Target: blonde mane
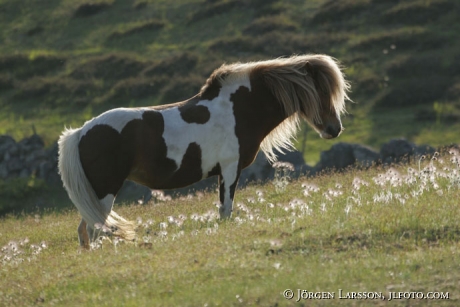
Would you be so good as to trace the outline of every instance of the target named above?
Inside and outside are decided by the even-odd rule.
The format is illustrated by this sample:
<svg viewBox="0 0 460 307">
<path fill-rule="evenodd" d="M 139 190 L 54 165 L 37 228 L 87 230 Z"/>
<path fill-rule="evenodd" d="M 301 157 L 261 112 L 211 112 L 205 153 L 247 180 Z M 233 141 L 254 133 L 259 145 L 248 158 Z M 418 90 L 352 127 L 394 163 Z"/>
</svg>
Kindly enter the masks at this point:
<svg viewBox="0 0 460 307">
<path fill-rule="evenodd" d="M 298 55 L 287 58 L 280 58 L 264 61 L 223 65 L 214 71 L 201 90 L 202 93 L 214 82 L 218 81 L 221 86 L 244 77 L 254 78 L 262 77 L 266 85 L 282 106 L 287 117 L 284 121 L 268 134 L 260 145 L 261 150 L 265 153 L 270 162 L 276 161 L 277 157 L 274 151 L 293 150 L 294 146 L 292 142 L 299 128 L 299 123 L 301 116 L 309 123 L 321 123 L 320 111 L 325 108 L 332 108 L 339 116 L 345 112 L 345 101 L 350 100 L 347 94 L 350 88 L 341 71 L 339 61 L 327 55 Z M 321 100 L 321 95 L 329 98 L 326 103 Z"/>
</svg>

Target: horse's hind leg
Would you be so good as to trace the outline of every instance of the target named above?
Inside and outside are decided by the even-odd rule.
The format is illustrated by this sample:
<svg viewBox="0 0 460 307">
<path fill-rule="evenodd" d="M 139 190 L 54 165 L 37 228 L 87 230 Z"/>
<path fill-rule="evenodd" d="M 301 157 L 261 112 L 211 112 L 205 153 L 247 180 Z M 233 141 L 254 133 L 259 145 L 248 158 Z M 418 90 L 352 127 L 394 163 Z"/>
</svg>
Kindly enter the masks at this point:
<svg viewBox="0 0 460 307">
<path fill-rule="evenodd" d="M 79 152 L 81 164 L 87 178 L 99 202 L 98 204 L 94 204 L 108 216 L 111 213 L 114 200 L 124 181 L 129 173 L 132 161 L 132 153 L 127 149 L 128 145 L 124 144 L 119 132 L 108 125 L 96 125 L 82 136 L 79 145 Z M 96 239 L 102 229 L 96 229 L 98 225 L 87 225 L 86 229 L 90 241 Z"/>
<path fill-rule="evenodd" d="M 107 196 L 100 200 L 99 200 L 101 204 L 102 204 L 106 214 L 109 215 L 112 210 L 113 205 L 115 198 L 112 194 L 108 194 Z M 104 235 L 105 234 L 102 229 L 95 229 L 91 227 L 88 225 L 86 225 L 86 229 L 90 242 L 91 242 L 97 239 L 100 235 Z"/>
<path fill-rule="evenodd" d="M 78 235 L 81 248 L 90 249 L 90 243 L 96 239 L 100 234 L 99 230 L 93 228 L 82 218 L 77 230 L 78 230 Z M 103 206 L 104 210 L 107 215 L 112 211 L 113 204 L 115 197 L 109 193 L 108 195 L 99 201 Z"/>
<path fill-rule="evenodd" d="M 83 218 L 82 219 L 78 227 L 78 234 L 80 245 L 82 248 L 89 249 L 90 238 L 87 231 L 87 224 Z"/>
</svg>

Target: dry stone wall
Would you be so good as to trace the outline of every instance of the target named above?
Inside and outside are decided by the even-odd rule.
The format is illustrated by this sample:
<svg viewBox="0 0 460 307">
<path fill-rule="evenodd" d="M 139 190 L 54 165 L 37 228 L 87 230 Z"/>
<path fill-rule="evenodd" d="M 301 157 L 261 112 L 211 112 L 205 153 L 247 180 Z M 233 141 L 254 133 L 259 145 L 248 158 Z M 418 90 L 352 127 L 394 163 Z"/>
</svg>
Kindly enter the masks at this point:
<svg viewBox="0 0 460 307">
<path fill-rule="evenodd" d="M 369 147 L 358 144 L 342 143 L 336 143 L 328 150 L 321 153 L 319 162 L 314 166 L 308 166 L 305 162 L 301 153 L 296 151 L 285 153 L 278 153 L 279 161 L 292 163 L 293 169 L 291 177 L 295 178 L 302 175 L 313 176 L 321 172 L 332 170 L 340 171 L 350 167 L 369 167 L 373 165 L 407 162 L 423 155 L 432 155 L 436 149 L 427 145 L 418 146 L 404 139 L 394 139 L 383 145 L 380 151 L 378 152 Z M 57 142 L 46 149 L 42 139 L 39 135 L 35 134 L 18 142 L 8 135 L 0 135 L 0 179 L 7 180 L 11 178 L 34 176 L 45 181 L 49 184 L 62 185 L 57 169 L 58 153 Z M 242 172 L 239 185 L 244 185 L 250 182 L 258 181 L 263 182 L 274 177 L 275 170 L 261 151 L 253 164 Z M 144 199 L 149 199 L 150 189 L 128 182 L 121 193 L 129 198 L 138 198 L 140 194 Z M 215 186 L 215 178 L 202 181 L 185 189 L 176 190 L 180 193 L 187 193 L 193 190 L 203 190 Z"/>
</svg>

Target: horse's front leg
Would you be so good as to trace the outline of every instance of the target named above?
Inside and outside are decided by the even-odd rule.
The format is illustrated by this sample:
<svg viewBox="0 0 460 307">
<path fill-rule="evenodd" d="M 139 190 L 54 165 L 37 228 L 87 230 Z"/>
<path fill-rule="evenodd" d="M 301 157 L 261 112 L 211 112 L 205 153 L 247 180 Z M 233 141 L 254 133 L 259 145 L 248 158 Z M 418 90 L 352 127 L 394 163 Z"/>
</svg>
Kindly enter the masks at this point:
<svg viewBox="0 0 460 307">
<path fill-rule="evenodd" d="M 222 168 L 221 173 L 219 177 L 219 193 L 220 201 L 221 205 L 219 209 L 220 217 L 222 219 L 230 218 L 232 213 L 233 202 L 235 191 L 239 177 L 240 171 L 238 168 L 238 162 L 234 162 Z"/>
</svg>

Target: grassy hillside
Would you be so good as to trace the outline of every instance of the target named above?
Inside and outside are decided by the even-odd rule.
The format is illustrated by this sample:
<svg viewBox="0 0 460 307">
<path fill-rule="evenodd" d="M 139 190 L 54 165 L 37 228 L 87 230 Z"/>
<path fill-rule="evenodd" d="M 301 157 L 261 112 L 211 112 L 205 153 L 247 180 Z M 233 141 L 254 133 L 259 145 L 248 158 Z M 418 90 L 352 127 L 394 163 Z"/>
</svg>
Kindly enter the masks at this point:
<svg viewBox="0 0 460 307">
<path fill-rule="evenodd" d="M 125 1 L 103 0 L 96 1 L 76 0 L 25 1 L 1 0 L 0 9 L 0 133 L 8 133 L 19 139 L 32 133 L 32 124 L 48 145 L 56 140 L 64 125 L 78 126 L 95 115 L 114 107 L 164 104 L 187 98 L 196 93 L 212 70 L 225 62 L 257 60 L 300 53 L 326 53 L 341 59 L 353 86 L 352 99 L 357 103 L 349 105 L 350 115 L 343 120 L 347 130 L 339 140 L 378 146 L 394 137 L 404 136 L 416 142 L 437 145 L 458 142 L 460 110 L 460 44 L 457 34 L 460 30 L 460 2 L 453 0 L 430 0 L 391 1 L 375 0 L 311 1 L 245 0 L 145 0 Z M 318 160 L 319 151 L 329 148 L 334 142 L 323 142 L 309 129 L 307 136 L 307 161 L 313 163 Z"/>
<path fill-rule="evenodd" d="M 280 179 L 275 185 L 253 186 L 237 191 L 234 217 L 228 221 L 217 221 L 217 209 L 211 204 L 218 199 L 216 193 L 199 194 L 174 200 L 163 199 L 159 193 L 155 200 L 145 205 L 132 204 L 115 208 L 118 213 L 138 223 L 138 244 L 129 244 L 116 240 L 98 239 L 89 251 L 79 251 L 76 230 L 79 218 L 75 210 L 60 212 L 48 211 L 0 218 L 0 306 L 52 305 L 57 306 L 298 306 L 458 306 L 459 298 L 460 208 L 457 203 L 460 198 L 459 155 L 439 158 L 406 167 L 398 167 L 385 170 L 353 171 L 291 182 Z M 445 299 L 397 299 L 388 301 L 391 292 L 413 292 L 424 297 L 433 291 Z M 302 299 L 297 304 L 297 289 L 313 292 L 328 292 L 336 294 L 333 300 Z M 343 290 L 342 296 L 352 292 L 377 292 L 378 299 L 339 299 L 339 289 Z M 283 298 L 284 289 L 293 289 L 295 297 L 290 300 Z"/>
</svg>

